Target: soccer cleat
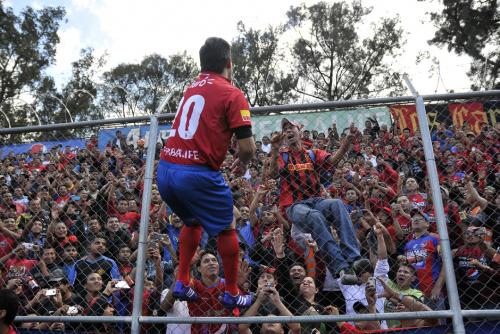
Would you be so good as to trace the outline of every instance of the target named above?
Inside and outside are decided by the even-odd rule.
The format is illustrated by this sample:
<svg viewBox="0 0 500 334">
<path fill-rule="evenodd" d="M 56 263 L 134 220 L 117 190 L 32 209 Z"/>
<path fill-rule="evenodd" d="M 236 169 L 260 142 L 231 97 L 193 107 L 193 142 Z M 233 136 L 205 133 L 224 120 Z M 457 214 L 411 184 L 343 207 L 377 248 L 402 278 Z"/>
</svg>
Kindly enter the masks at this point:
<svg viewBox="0 0 500 334">
<path fill-rule="evenodd" d="M 197 293 L 195 292 L 191 286 L 186 286 L 180 281 L 176 281 L 176 283 L 173 289 L 172 293 L 174 297 L 175 298 L 181 301 L 193 301 L 198 299 L 199 297 Z"/>
<path fill-rule="evenodd" d="M 251 306 L 253 301 L 253 299 L 251 295 L 239 295 L 233 296 L 228 292 L 226 291 L 221 298 L 220 301 L 224 307 L 228 309 L 241 308 L 247 308 Z"/>
<path fill-rule="evenodd" d="M 359 281 L 358 277 L 357 277 L 352 269 L 342 269 L 339 273 L 340 282 L 344 285 L 357 285 Z"/>
</svg>

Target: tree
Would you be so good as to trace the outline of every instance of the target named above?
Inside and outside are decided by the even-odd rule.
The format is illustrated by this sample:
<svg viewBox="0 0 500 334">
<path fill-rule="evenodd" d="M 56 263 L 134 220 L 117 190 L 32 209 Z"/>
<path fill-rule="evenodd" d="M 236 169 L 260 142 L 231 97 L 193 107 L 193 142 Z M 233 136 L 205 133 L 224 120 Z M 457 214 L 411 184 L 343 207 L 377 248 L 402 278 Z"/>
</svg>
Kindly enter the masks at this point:
<svg viewBox="0 0 500 334">
<path fill-rule="evenodd" d="M 357 31 L 364 23 L 363 18 L 371 12 L 371 8 L 364 8 L 359 1 L 353 1 L 350 5 L 345 2 L 337 2 L 333 3 L 321 2 L 308 7 L 304 5 L 296 7 L 291 7 L 287 14 L 288 19 L 287 28 L 295 28 L 300 35 L 293 46 L 294 66 L 297 72 L 297 76 L 301 78 L 297 92 L 319 100 L 335 100 L 367 97 L 382 92 L 389 94 L 401 89 L 401 82 L 399 74 L 392 71 L 390 66 L 383 62 L 395 56 L 402 43 L 402 30 L 399 26 L 399 18 L 383 18 L 371 28 L 371 35 L 361 40 Z M 304 30 L 309 34 L 303 35 Z"/>
<path fill-rule="evenodd" d="M 61 97 L 61 106 L 68 109 L 71 112 L 60 113 L 67 122 L 67 117 L 71 117 L 76 122 L 106 118 L 103 111 L 96 104 L 97 87 L 95 83 L 95 79 L 105 64 L 105 55 L 96 57 L 92 48 L 81 49 L 80 58 L 72 63 L 72 75 L 70 79 L 65 85 L 62 90 Z"/>
<path fill-rule="evenodd" d="M 183 91 L 188 81 L 194 78 L 199 71 L 193 59 L 185 53 L 177 54 L 168 57 L 168 59 L 156 54 L 147 56 L 142 60 L 140 64 L 121 64 L 104 74 L 104 78 L 106 83 L 105 93 L 112 98 L 107 101 L 114 111 L 119 107 L 120 112 L 124 117 L 130 114 L 134 115 L 137 112 L 154 113 L 164 97 L 169 96 L 170 99 L 166 109 L 174 113 Z"/>
<path fill-rule="evenodd" d="M 500 70 L 500 10 L 497 0 L 443 0 L 442 3 L 444 7 L 443 11 L 431 13 L 431 19 L 438 28 L 433 39 L 428 42 L 440 46 L 447 45 L 449 51 L 453 51 L 459 54 L 466 54 L 474 59 L 468 74 L 474 82 L 472 86 L 473 89 L 488 88 L 500 88 L 499 74 Z"/>
<path fill-rule="evenodd" d="M 259 106 L 290 103 L 295 97 L 293 89 L 296 87 L 297 80 L 291 73 L 285 74 L 279 68 L 284 59 L 283 53 L 279 48 L 278 42 L 283 32 L 283 27 L 274 27 L 270 26 L 263 31 L 251 29 L 247 29 L 241 21 L 238 24 L 238 30 L 239 34 L 232 42 L 233 79 L 238 87 L 242 90 L 251 106 Z"/>
<path fill-rule="evenodd" d="M 22 94 L 32 92 L 43 75 L 43 70 L 53 63 L 59 38 L 57 34 L 60 24 L 65 14 L 63 7 L 49 7 L 38 10 L 28 7 L 16 17 L 11 8 L 5 7 L 2 1 L 0 1 L 0 106 L 5 114 L 0 124 L 4 126 L 8 125 L 5 115 L 10 119 L 11 126 L 27 124 L 27 113 L 13 107 L 15 102 Z"/>
<path fill-rule="evenodd" d="M 138 90 L 140 78 L 140 64 L 120 64 L 103 75 L 105 84 L 100 91 L 102 92 L 103 96 L 101 100 L 102 106 L 103 109 L 116 112 L 122 117 L 135 116 L 138 110 L 138 105 L 137 105 L 142 93 Z"/>
</svg>

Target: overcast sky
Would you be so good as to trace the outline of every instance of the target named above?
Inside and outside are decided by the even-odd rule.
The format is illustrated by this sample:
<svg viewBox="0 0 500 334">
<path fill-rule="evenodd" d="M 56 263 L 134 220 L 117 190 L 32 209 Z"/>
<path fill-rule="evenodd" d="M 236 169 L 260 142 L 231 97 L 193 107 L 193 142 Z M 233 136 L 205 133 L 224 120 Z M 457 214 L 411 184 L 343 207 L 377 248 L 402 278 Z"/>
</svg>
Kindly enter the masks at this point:
<svg viewBox="0 0 500 334">
<path fill-rule="evenodd" d="M 143 57 L 152 53 L 157 53 L 166 56 L 185 50 L 197 60 L 198 49 L 208 36 L 218 36 L 230 40 L 237 35 L 236 25 L 239 20 L 243 21 L 247 27 L 261 28 L 286 22 L 286 12 L 290 6 L 302 3 L 311 4 L 318 1 L 276 0 L 253 0 L 249 1 L 231 0 L 186 0 L 182 1 L 158 0 L 6 0 L 5 5 L 13 7 L 16 12 L 28 5 L 38 9 L 47 6 L 64 6 L 67 12 L 66 19 L 60 30 L 60 43 L 57 49 L 56 64 L 50 69 L 50 73 L 57 78 L 58 83 L 64 82 L 70 76 L 70 64 L 79 57 L 80 48 L 93 47 L 97 54 L 108 53 L 108 68 L 124 62 L 139 62 Z M 408 73 L 418 90 L 424 94 L 448 90 L 463 91 L 469 90 L 470 83 L 466 75 L 471 59 L 466 56 L 458 56 L 443 49 L 429 46 L 427 42 L 432 37 L 435 30 L 426 13 L 440 8 L 439 1 L 393 0 L 364 0 L 363 4 L 374 7 L 367 21 L 375 21 L 382 16 L 391 16 L 399 15 L 405 34 L 406 43 L 400 56 L 394 60 L 396 69 Z M 427 51 L 440 62 L 441 81 L 436 72 L 430 72 L 432 63 L 428 61 L 415 65 L 416 54 Z M 285 48 L 291 43 L 284 41 Z"/>
</svg>

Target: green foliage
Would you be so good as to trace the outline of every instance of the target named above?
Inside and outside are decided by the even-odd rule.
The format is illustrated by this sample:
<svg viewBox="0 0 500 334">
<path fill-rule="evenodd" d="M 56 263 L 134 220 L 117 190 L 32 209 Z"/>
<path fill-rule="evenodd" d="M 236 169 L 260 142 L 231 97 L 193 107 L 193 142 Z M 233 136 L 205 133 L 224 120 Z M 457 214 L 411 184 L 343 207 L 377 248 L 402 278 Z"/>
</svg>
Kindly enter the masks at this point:
<svg viewBox="0 0 500 334">
<path fill-rule="evenodd" d="M 466 54 L 473 58 L 469 74 L 474 83 L 472 89 L 491 88 L 500 89 L 499 73 L 500 69 L 500 8 L 497 0 L 443 0 L 442 3 L 444 7 L 443 11 L 431 13 L 431 19 L 438 29 L 430 43 L 441 46 L 447 46 L 448 50 L 461 54 Z"/>
<path fill-rule="evenodd" d="M 4 3 L 0 0 L 0 104 L 3 112 L 5 113 L 0 121 L 1 126 L 9 126 L 5 115 L 9 118 L 12 127 L 25 125 L 28 121 L 28 113 L 25 108 L 19 108 L 15 107 L 21 94 L 34 91 L 39 83 L 43 78 L 43 70 L 53 63 L 59 38 L 57 32 L 65 14 L 65 10 L 61 7 L 47 7 L 37 11 L 28 6 L 16 17 L 11 8 L 5 7 Z"/>
<path fill-rule="evenodd" d="M 239 21 L 238 26 L 239 34 L 232 42 L 233 79 L 235 83 L 244 93 L 251 106 L 259 106 L 290 103 L 295 97 L 293 89 L 296 87 L 297 79 L 290 73 L 286 74 L 280 68 L 283 62 L 284 58 L 283 52 L 279 49 L 279 40 L 284 31 L 282 27 L 269 27 L 263 31 L 251 29 L 247 29 L 243 23 Z"/>
<path fill-rule="evenodd" d="M 174 112 L 181 97 L 187 81 L 194 78 L 199 71 L 193 59 L 185 53 L 172 55 L 168 59 L 156 54 L 150 55 L 146 57 L 138 64 L 121 64 L 112 69 L 104 74 L 104 79 L 107 85 L 103 87 L 103 96 L 107 97 L 104 102 L 111 109 L 120 112 L 122 116 L 133 116 L 139 111 L 143 111 L 147 113 L 154 113 L 164 96 L 171 96 L 167 108 L 170 112 Z"/>
<path fill-rule="evenodd" d="M 358 32 L 363 25 L 365 16 L 371 12 L 370 8 L 363 7 L 360 1 L 354 1 L 349 4 L 345 2 L 320 2 L 308 7 L 304 5 L 293 7 L 287 12 L 288 21 L 286 28 L 295 29 L 300 35 L 293 47 L 294 66 L 300 79 L 298 92 L 319 100 L 336 100 L 368 97 L 381 92 L 389 94 L 399 91 L 401 87 L 401 81 L 398 73 L 394 73 L 384 61 L 395 56 L 401 47 L 403 31 L 400 27 L 398 18 L 383 18 L 372 27 L 368 37 L 361 39 Z"/>
</svg>

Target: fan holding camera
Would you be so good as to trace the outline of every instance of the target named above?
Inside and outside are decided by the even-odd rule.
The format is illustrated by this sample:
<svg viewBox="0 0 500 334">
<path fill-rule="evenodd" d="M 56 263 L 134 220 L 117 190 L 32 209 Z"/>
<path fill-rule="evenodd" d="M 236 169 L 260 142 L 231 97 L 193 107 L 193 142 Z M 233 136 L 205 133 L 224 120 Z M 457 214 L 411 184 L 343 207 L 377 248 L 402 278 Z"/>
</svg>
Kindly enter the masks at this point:
<svg viewBox="0 0 500 334">
<path fill-rule="evenodd" d="M 258 279 L 255 301 L 245 313 L 243 316 L 248 317 L 263 315 L 271 316 L 275 315 L 288 316 L 293 316 L 289 309 L 285 306 L 276 288 L 277 284 L 274 268 L 268 268 L 262 271 Z M 264 323 L 260 329 L 260 333 L 264 333 L 275 334 L 284 333 L 284 328 L 282 324 Z M 301 333 L 301 325 L 298 323 L 287 323 L 290 333 L 295 334 Z M 238 329 L 240 334 L 252 334 L 252 332 L 250 324 L 239 324 Z"/>
</svg>

